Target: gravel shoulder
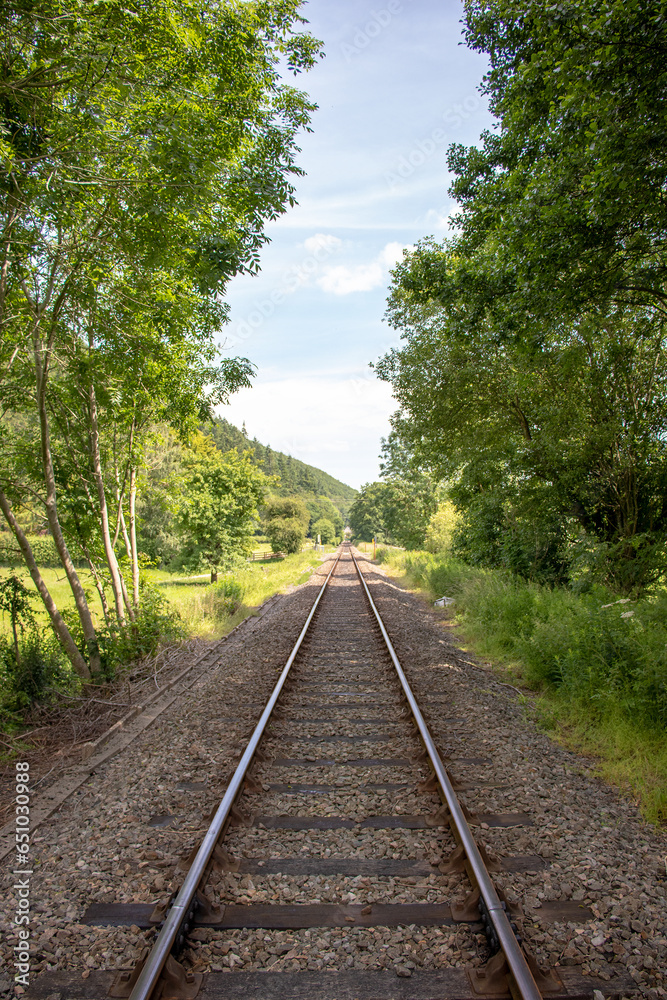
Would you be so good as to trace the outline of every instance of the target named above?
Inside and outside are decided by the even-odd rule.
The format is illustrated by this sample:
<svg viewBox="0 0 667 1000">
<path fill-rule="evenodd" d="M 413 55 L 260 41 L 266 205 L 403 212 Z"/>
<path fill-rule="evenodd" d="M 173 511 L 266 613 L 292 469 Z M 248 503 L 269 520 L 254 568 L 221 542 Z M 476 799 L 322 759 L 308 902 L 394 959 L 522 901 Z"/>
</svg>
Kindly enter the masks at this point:
<svg viewBox="0 0 667 1000">
<path fill-rule="evenodd" d="M 297 637 L 330 560 L 326 560 L 305 585 L 273 602 L 262 617 L 249 619 L 221 647 L 218 661 L 127 748 L 105 762 L 64 804 L 58 812 L 38 827 L 32 839 L 30 890 L 31 924 L 31 979 L 48 969 L 126 968 L 131 966 L 155 932 L 123 927 L 93 928 L 79 922 L 91 902 L 157 902 L 177 877 L 176 862 L 196 844 L 207 828 L 206 815 L 221 797 L 241 751 Z M 0 917 L 0 994 L 13 991 L 13 949 L 17 942 L 14 860 L 13 854 L 1 865 L 3 889 Z M 150 826 L 154 816 L 172 815 L 174 819 L 164 828 Z"/>
</svg>

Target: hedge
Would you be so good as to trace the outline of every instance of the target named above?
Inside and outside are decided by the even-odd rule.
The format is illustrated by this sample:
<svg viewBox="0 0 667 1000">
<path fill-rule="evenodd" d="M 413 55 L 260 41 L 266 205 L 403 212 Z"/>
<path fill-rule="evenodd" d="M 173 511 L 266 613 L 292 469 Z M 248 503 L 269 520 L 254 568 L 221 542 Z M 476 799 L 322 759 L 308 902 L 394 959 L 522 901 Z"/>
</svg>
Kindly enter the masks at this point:
<svg viewBox="0 0 667 1000">
<path fill-rule="evenodd" d="M 58 556 L 53 539 L 48 535 L 28 535 L 28 540 L 31 546 L 37 563 L 40 567 L 47 568 L 58 567 L 62 565 Z M 7 567 L 23 566 L 23 556 L 13 535 L 4 531 L 0 534 L 0 566 Z"/>
</svg>

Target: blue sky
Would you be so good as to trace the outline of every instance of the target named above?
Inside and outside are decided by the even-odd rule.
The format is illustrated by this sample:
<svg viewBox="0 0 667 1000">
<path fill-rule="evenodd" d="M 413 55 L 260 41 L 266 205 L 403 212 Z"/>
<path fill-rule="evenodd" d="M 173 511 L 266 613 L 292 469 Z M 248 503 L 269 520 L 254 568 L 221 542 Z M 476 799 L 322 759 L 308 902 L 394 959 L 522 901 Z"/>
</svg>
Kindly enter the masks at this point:
<svg viewBox="0 0 667 1000">
<path fill-rule="evenodd" d="M 259 369 L 252 389 L 240 391 L 219 413 L 240 427 L 244 420 L 250 436 L 321 468 L 354 487 L 377 478 L 380 440 L 389 432 L 389 418 L 395 407 L 389 386 L 375 378 L 369 364 L 398 343 L 397 334 L 383 321 L 391 267 L 406 248 L 425 235 L 446 236 L 451 204 L 444 151 L 451 142 L 474 143 L 493 120 L 478 89 L 487 61 L 461 43 L 462 5 L 452 0 L 385 0 L 369 5 L 348 0 L 311 0 L 302 8 L 313 34 L 324 41 L 326 56 L 313 71 L 295 79 L 319 106 L 312 120 L 313 133 L 301 136 L 299 162 L 307 175 L 297 180 L 297 206 L 266 228 L 271 241 L 263 251 L 260 276 L 235 278 L 229 287 L 230 321 L 224 332 L 224 351 L 249 358 Z"/>
</svg>

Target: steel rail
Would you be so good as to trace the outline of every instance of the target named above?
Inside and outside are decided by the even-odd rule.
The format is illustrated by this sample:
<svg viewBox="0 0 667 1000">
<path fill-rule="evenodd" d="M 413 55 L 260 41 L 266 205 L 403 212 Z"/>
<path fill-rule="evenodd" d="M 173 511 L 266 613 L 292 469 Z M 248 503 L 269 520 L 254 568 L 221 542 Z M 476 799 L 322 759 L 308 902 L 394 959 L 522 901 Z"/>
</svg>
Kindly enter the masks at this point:
<svg viewBox="0 0 667 1000">
<path fill-rule="evenodd" d="M 167 914 L 165 921 L 130 994 L 129 1000 L 149 1000 L 155 988 L 176 940 L 181 926 L 190 912 L 199 884 L 241 788 L 246 774 L 299 649 L 330 579 L 341 557 L 342 549 L 340 549 L 311 609 L 304 625 L 258 722 L 195 858 L 173 903 Z"/>
<path fill-rule="evenodd" d="M 350 552 L 354 565 L 380 629 L 433 768 L 475 878 L 512 976 L 522 1000 L 544 1000 L 511 926 L 510 921 L 483 860 L 445 768 L 387 632 L 357 561 L 352 552 Z"/>
</svg>

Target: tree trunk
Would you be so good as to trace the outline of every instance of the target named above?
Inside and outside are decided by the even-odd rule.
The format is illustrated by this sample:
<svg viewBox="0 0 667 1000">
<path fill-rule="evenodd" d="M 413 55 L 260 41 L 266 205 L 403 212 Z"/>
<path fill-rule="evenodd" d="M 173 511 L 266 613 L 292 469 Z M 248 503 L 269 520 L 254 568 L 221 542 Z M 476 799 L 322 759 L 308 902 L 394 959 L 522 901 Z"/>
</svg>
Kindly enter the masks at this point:
<svg viewBox="0 0 667 1000">
<path fill-rule="evenodd" d="M 77 574 L 65 541 L 59 521 L 57 507 L 57 494 L 50 443 L 50 438 L 46 400 L 46 388 L 47 370 L 41 357 L 42 347 L 39 336 L 36 332 L 34 343 L 37 406 L 40 424 L 40 448 L 46 491 L 45 505 L 48 523 L 55 545 L 64 568 L 72 591 L 86 642 L 91 671 L 96 674 L 101 668 L 99 649 L 93 621 L 83 588 Z"/>
<path fill-rule="evenodd" d="M 109 607 L 104 588 L 103 582 L 97 567 L 87 547 L 79 539 L 80 544 L 99 595 L 105 621 L 110 630 L 114 630 L 114 624 L 111 618 Z"/>
<path fill-rule="evenodd" d="M 45 584 L 35 560 L 29 541 L 15 518 L 9 502 L 3 491 L 0 489 L 0 508 L 16 538 L 31 576 L 40 595 L 49 616 L 53 630 L 77 674 L 84 679 L 90 679 L 90 673 L 89 668 L 74 641 Z"/>
<path fill-rule="evenodd" d="M 131 621 L 134 624 L 136 620 L 134 609 L 130 601 L 124 577 L 121 573 L 120 578 L 121 589 L 124 603 Z"/>
<path fill-rule="evenodd" d="M 127 529 L 122 506 L 122 494 L 117 487 L 117 496 L 118 510 L 116 531 L 112 545 L 115 552 L 115 545 L 120 530 L 122 529 L 123 538 L 127 557 L 133 568 L 133 578 L 134 576 L 134 568 L 132 560 L 132 551 L 130 539 Z M 119 573 L 120 584 L 124 603 L 131 621 L 134 623 L 136 619 L 135 613 L 137 605 L 130 602 L 130 601 L 123 573 Z"/>
<path fill-rule="evenodd" d="M 91 381 L 89 396 L 90 443 L 93 472 L 99 500 L 101 525 L 105 554 L 110 574 L 116 612 L 120 625 L 124 624 L 123 591 L 120 571 L 110 536 L 108 512 L 99 448 L 99 431 L 95 391 Z"/>
<path fill-rule="evenodd" d="M 119 522 L 122 529 L 123 537 L 127 556 L 131 563 L 132 557 L 130 539 L 127 530 L 124 515 L 122 509 L 122 505 L 119 504 Z M 130 601 L 124 577 L 122 573 L 120 575 L 120 582 L 124 603 L 133 624 L 136 620 L 135 609 Z"/>
<path fill-rule="evenodd" d="M 12 613 L 11 622 L 13 637 L 16 663 L 17 667 L 20 667 L 21 663 L 19 645 L 18 638 L 18 634 L 15 616 Z"/>
<path fill-rule="evenodd" d="M 137 545 L 136 530 L 136 484 L 137 472 L 136 467 L 132 466 L 130 473 L 129 506 L 130 534 L 132 572 L 133 594 L 133 604 L 136 611 L 139 605 L 139 571 Z"/>
</svg>

